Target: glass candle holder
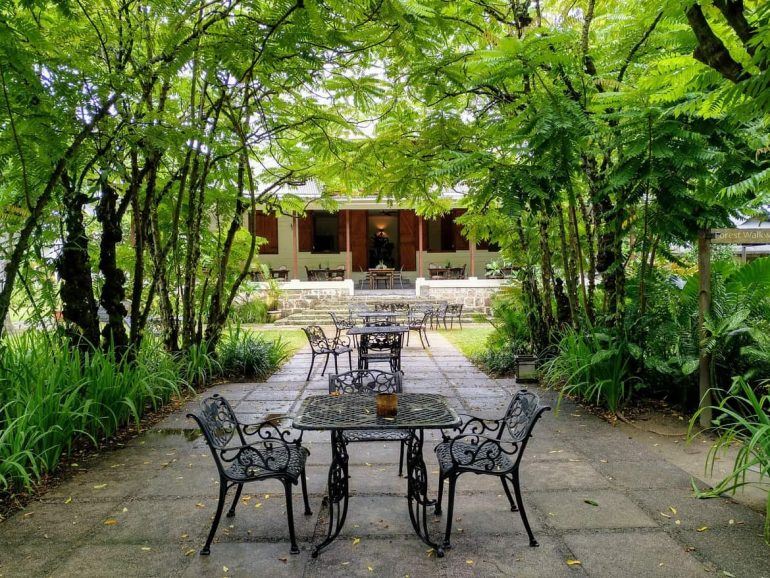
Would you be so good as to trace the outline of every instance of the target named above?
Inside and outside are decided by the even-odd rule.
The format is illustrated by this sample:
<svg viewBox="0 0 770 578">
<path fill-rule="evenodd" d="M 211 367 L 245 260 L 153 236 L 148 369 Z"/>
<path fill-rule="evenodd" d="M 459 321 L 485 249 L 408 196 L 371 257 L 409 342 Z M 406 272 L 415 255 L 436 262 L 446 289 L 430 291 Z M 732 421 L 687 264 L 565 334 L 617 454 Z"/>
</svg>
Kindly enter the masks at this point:
<svg viewBox="0 0 770 578">
<path fill-rule="evenodd" d="M 397 406 L 398 398 L 396 394 L 392 393 L 376 393 L 376 412 L 379 417 L 394 417 L 397 413 Z"/>
</svg>

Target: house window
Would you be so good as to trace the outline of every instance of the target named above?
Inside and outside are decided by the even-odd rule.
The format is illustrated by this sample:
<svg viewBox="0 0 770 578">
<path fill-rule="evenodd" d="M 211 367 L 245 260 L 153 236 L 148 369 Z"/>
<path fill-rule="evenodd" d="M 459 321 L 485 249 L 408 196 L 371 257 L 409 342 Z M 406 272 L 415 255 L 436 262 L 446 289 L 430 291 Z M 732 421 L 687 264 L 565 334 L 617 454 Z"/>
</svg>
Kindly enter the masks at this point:
<svg viewBox="0 0 770 578">
<path fill-rule="evenodd" d="M 427 244 L 427 252 L 455 252 L 454 233 L 455 225 L 451 215 L 446 215 L 439 218 L 426 221 Z"/>
<path fill-rule="evenodd" d="M 278 254 L 279 250 L 278 245 L 278 224 L 277 217 L 267 214 L 262 211 L 254 211 L 250 216 L 250 230 L 253 235 L 265 238 L 267 242 L 259 247 L 259 254 Z"/>
<path fill-rule="evenodd" d="M 499 252 L 500 248 L 498 243 L 490 241 L 480 241 L 477 245 L 477 249 L 482 250 L 486 250 L 489 252 Z"/>
<path fill-rule="evenodd" d="M 313 253 L 339 253 L 339 221 L 338 214 L 319 211 L 314 211 L 312 215 L 313 219 Z"/>
</svg>

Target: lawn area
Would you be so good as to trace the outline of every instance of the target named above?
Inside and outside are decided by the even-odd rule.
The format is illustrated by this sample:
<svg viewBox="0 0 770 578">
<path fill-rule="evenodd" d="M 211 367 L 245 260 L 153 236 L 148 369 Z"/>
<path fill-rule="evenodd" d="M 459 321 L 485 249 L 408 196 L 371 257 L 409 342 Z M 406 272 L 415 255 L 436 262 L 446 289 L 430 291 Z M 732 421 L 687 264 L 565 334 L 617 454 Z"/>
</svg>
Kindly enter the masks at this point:
<svg viewBox="0 0 770 578">
<path fill-rule="evenodd" d="M 262 335 L 267 339 L 274 341 L 278 341 L 279 339 L 286 344 L 289 350 L 289 354 L 292 355 L 298 351 L 303 346 L 307 343 L 307 340 L 301 329 L 291 328 L 283 328 L 279 329 L 266 329 L 268 330 L 258 329 L 254 331 Z"/>
<path fill-rule="evenodd" d="M 489 327 L 465 328 L 459 331 L 455 330 L 441 330 L 440 333 L 445 337 L 469 359 L 472 359 L 482 353 L 486 347 L 486 341 L 490 334 L 494 331 L 494 327 L 488 326 Z"/>
</svg>

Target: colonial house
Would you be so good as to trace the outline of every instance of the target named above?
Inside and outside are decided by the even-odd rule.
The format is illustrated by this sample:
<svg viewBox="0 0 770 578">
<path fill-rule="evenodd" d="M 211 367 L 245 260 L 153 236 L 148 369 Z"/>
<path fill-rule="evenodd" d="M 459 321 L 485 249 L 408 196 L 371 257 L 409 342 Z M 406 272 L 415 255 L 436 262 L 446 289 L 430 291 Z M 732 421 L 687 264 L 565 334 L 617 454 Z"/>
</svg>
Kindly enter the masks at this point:
<svg viewBox="0 0 770 578">
<path fill-rule="evenodd" d="M 435 271 L 456 278 L 484 278 L 487 264 L 499 258 L 498 248 L 486 242 L 474 242 L 464 236 L 456 220 L 465 210 L 456 206 L 442 217 L 430 220 L 418 216 L 413 209 L 404 208 L 390 201 L 367 197 L 352 197 L 340 202 L 339 210 L 335 212 L 324 211 L 318 202 L 321 194 L 318 183 L 311 181 L 301 187 L 285 187 L 283 194 L 290 193 L 306 200 L 307 212 L 301 217 L 267 213 L 262 210 L 253 211 L 244 221 L 252 233 L 266 239 L 267 243 L 260 247 L 259 261 L 289 279 L 307 281 L 315 280 L 313 272 L 320 270 L 335 271 L 333 277 L 358 281 L 367 276 L 369 270 L 379 267 L 393 269 L 401 274 L 405 286 L 414 286 L 415 280 L 436 278 Z M 459 204 L 463 194 L 452 191 L 444 195 L 454 206 Z"/>
</svg>

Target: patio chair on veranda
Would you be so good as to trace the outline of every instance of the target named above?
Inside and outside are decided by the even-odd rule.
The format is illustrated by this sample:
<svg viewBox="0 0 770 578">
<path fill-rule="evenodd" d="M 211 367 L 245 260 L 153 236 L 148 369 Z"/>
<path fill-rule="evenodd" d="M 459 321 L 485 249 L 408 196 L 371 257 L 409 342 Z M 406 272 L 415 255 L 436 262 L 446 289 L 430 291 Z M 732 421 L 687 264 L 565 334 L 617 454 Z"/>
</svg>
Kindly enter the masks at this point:
<svg viewBox="0 0 770 578">
<path fill-rule="evenodd" d="M 322 376 L 324 375 L 331 355 L 334 359 L 335 374 L 338 372 L 338 357 L 347 353 L 349 361 L 349 369 L 352 369 L 352 348 L 348 337 L 327 338 L 322 328 L 316 324 L 303 328 L 308 339 L 311 349 L 311 362 L 306 381 L 310 379 L 316 356 L 326 355 L 325 362 L 322 371 Z"/>
<path fill-rule="evenodd" d="M 374 369 L 357 369 L 337 375 L 329 375 L 329 393 L 354 394 L 402 393 L 402 371 L 390 373 Z M 345 432 L 344 437 L 347 442 L 400 441 L 399 471 L 397 475 L 401 476 L 403 472 L 404 454 L 405 443 L 409 436 L 409 431 L 396 429 L 392 430 L 353 430 Z"/>
<path fill-rule="evenodd" d="M 541 405 L 537 395 L 526 390 L 520 390 L 515 394 L 502 419 L 486 419 L 469 415 L 460 415 L 464 423 L 450 432 L 443 432 L 443 441 L 436 446 L 435 451 L 439 464 L 438 495 L 435 508 L 436 516 L 441 514 L 444 481 L 448 479 L 448 500 L 444 548 L 450 548 L 456 483 L 460 475 L 467 473 L 479 475 L 491 475 L 499 477 L 512 511 L 519 511 L 524 526 L 527 532 L 531 547 L 538 546 L 528 521 L 522 499 L 519 474 L 520 463 L 535 424 L 544 412 L 551 408 Z M 507 483 L 513 483 L 515 501 Z"/>
<path fill-rule="evenodd" d="M 226 517 L 233 517 L 243 489 L 243 484 L 272 479 L 280 481 L 284 486 L 290 541 L 292 554 L 299 554 L 296 538 L 293 517 L 292 486 L 300 482 L 304 501 L 304 515 L 312 515 L 309 503 L 305 471 L 305 464 L 309 451 L 301 445 L 301 432 L 297 436 L 296 430 L 280 428 L 281 417 L 259 423 L 247 424 L 239 422 L 232 408 L 225 398 L 216 394 L 201 401 L 199 410 L 190 413 L 186 416 L 195 420 L 200 428 L 210 449 L 219 473 L 219 499 L 206 542 L 199 554 L 210 555 L 210 547 L 218 527 L 228 491 L 236 486 L 235 496 Z"/>
</svg>

